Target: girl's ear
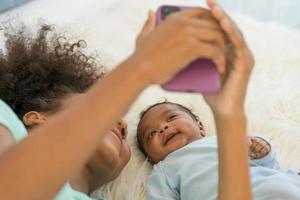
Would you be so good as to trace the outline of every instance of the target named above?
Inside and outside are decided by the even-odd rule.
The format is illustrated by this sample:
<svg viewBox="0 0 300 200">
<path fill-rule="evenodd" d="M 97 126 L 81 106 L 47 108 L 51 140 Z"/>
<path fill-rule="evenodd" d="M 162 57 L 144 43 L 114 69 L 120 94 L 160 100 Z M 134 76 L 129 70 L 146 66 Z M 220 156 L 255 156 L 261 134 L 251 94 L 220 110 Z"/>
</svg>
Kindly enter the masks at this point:
<svg viewBox="0 0 300 200">
<path fill-rule="evenodd" d="M 34 126 L 43 124 L 46 120 L 47 119 L 45 115 L 39 112 L 35 111 L 29 111 L 31 112 L 27 112 L 23 117 L 23 123 L 24 123 L 26 127 L 31 128 L 35 127 Z"/>
<path fill-rule="evenodd" d="M 200 120 L 198 120 L 198 126 L 200 130 L 200 134 L 202 137 L 206 137 L 206 133 L 204 129 L 204 127 Z"/>
</svg>

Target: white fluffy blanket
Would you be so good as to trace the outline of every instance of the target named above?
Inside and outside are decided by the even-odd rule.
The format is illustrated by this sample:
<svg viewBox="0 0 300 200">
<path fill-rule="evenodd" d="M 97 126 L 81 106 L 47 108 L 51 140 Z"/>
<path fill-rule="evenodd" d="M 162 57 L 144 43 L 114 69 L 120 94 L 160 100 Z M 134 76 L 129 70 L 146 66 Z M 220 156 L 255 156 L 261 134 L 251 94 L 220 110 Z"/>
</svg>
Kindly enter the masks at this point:
<svg viewBox="0 0 300 200">
<path fill-rule="evenodd" d="M 300 37 L 299 30 L 293 30 L 275 23 L 262 23 L 247 17 L 231 13 L 244 33 L 249 45 L 254 53 L 256 61 L 256 65 L 251 78 L 246 103 L 246 107 L 248 118 L 248 135 L 259 135 L 268 139 L 277 153 L 283 170 L 289 169 L 300 170 Z M 15 11 L 0 15 L 1 21 L 9 16 L 14 19 L 16 12 L 21 20 L 35 25 L 38 18 L 43 17 L 46 22 L 51 22 L 67 30 L 67 34 L 80 38 L 86 39 L 90 49 L 97 50 L 105 65 L 111 67 L 115 66 L 125 58 L 131 54 L 134 48 L 134 39 L 146 18 L 148 9 L 154 9 L 162 3 L 197 5 L 204 5 L 203 0 L 200 4 L 193 0 L 169 0 L 164 1 L 154 0 L 149 1 L 145 0 L 88 0 L 75 2 L 71 0 L 39 0 L 28 4 L 19 8 Z M 144 185 L 150 167 L 135 147 L 135 129 L 140 111 L 149 105 L 158 101 L 163 97 L 182 103 L 193 109 L 201 118 L 208 133 L 215 134 L 214 122 L 211 113 L 200 95 L 167 93 L 158 86 L 154 86 L 147 89 L 132 106 L 126 117 L 129 124 L 129 141 L 132 145 L 133 157 L 119 178 L 101 189 L 107 198 L 116 200 L 121 199 L 144 199 L 145 192 Z"/>
</svg>

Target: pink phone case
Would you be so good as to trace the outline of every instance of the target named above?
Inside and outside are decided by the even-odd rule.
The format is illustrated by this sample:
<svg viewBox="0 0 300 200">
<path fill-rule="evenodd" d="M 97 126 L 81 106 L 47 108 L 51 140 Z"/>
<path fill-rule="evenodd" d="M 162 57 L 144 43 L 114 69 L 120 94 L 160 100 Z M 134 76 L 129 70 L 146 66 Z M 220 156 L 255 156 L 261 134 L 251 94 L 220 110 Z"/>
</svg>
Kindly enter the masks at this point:
<svg viewBox="0 0 300 200">
<path fill-rule="evenodd" d="M 176 75 L 173 79 L 166 83 L 162 85 L 162 88 L 169 91 L 186 92 L 200 93 L 204 94 L 208 94 L 216 92 L 220 89 L 221 85 L 219 74 L 215 65 L 211 60 L 207 59 L 197 59 Z M 169 14 L 187 9 L 193 8 L 192 7 L 188 7 L 167 5 L 163 5 L 158 8 L 156 13 L 157 17 L 157 25 L 161 23 L 165 18 Z"/>
</svg>

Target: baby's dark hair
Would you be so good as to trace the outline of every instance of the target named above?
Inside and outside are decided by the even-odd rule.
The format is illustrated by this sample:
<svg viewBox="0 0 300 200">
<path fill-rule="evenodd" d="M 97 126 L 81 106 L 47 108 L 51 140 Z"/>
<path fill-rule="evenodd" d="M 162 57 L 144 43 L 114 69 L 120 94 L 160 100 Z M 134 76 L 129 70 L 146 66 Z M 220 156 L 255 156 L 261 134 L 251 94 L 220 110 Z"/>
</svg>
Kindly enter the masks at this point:
<svg viewBox="0 0 300 200">
<path fill-rule="evenodd" d="M 199 117 L 192 112 L 192 110 L 186 107 L 181 104 L 173 102 L 171 102 L 165 99 L 163 102 L 159 102 L 152 105 L 148 107 L 143 111 L 140 113 L 138 125 L 137 127 L 141 126 L 140 125 L 140 123 L 144 117 L 151 109 L 155 107 L 163 104 L 167 104 L 176 106 L 183 111 L 190 115 L 192 119 L 198 122 L 199 121 Z M 137 142 L 139 150 L 147 157 L 148 156 L 143 146 L 141 138 L 139 137 L 138 131 L 137 133 Z M 138 128 L 137 128 L 137 131 L 140 129 Z"/>
<path fill-rule="evenodd" d="M 100 78 L 104 77 L 104 67 L 99 64 L 96 58 L 84 54 L 82 50 L 87 46 L 85 40 L 80 40 L 76 42 L 69 42 L 64 36 L 60 36 L 54 31 L 54 27 L 43 23 L 39 28 L 36 34 L 29 33 L 24 25 L 17 28 L 13 28 L 3 29 L 5 41 L 5 49 L 0 51 L 0 98 L 6 102 L 14 111 L 21 120 L 27 112 L 34 110 L 40 112 L 56 111 L 60 108 L 61 104 L 60 100 L 69 94 L 76 93 L 83 93 L 94 83 Z"/>
</svg>

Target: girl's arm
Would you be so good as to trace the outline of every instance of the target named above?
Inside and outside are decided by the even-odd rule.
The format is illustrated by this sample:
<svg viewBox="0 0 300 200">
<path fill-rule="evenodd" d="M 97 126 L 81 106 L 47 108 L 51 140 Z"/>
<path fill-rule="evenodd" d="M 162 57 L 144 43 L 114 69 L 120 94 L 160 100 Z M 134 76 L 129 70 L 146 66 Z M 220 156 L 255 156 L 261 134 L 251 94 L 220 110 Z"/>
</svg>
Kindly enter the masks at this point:
<svg viewBox="0 0 300 200">
<path fill-rule="evenodd" d="M 253 56 L 247 46 L 243 36 L 235 24 L 225 12 L 216 4 L 214 0 L 208 0 L 208 4 L 214 17 L 219 21 L 220 25 L 231 43 L 233 56 L 232 65 L 226 68 L 226 72 L 223 72 L 224 81 L 221 91 L 213 95 L 205 97 L 206 100 L 213 112 L 215 118 L 218 138 L 219 166 L 219 193 L 218 200 L 248 200 L 252 199 L 250 177 L 249 172 L 248 153 L 246 139 L 246 127 L 247 123 L 246 116 L 244 112 L 244 103 L 249 77 L 254 64 Z"/>
<path fill-rule="evenodd" d="M 201 15 L 202 9 L 193 9 L 170 17 L 147 36 L 133 55 L 120 65 L 105 78 L 97 83 L 88 91 L 86 95 L 68 109 L 57 114 L 44 124 L 33 130 L 31 134 L 0 157 L 0 199 L 52 199 L 65 182 L 84 165 L 102 138 L 118 119 L 124 115 L 133 101 L 143 89 L 153 83 L 162 83 L 170 79 L 178 71 L 192 61 L 199 57 L 211 58 L 220 65 L 224 65 L 225 57 L 219 47 L 209 41 L 201 40 L 201 35 L 197 34 L 201 29 L 197 25 L 197 18 Z M 220 35 L 216 35 L 216 40 Z"/>
<path fill-rule="evenodd" d="M 249 174 L 248 153 L 247 146 L 245 141 L 246 135 L 246 117 L 244 113 L 220 113 L 214 112 L 216 124 L 218 135 L 219 168 L 219 200 L 252 200 L 250 178 Z"/>
</svg>

